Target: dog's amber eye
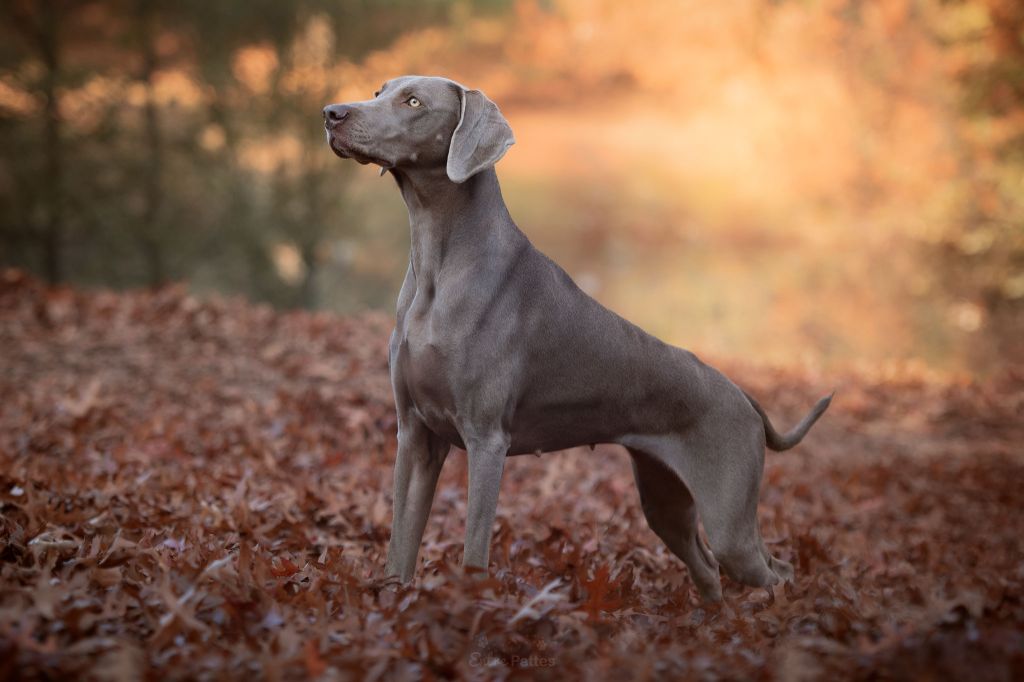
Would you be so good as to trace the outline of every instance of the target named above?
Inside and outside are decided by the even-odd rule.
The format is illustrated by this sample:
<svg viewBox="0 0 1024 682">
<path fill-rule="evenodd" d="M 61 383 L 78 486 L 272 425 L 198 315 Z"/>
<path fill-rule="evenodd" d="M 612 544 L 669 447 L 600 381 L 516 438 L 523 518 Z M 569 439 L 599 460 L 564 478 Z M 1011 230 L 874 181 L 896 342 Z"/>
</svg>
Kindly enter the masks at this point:
<svg viewBox="0 0 1024 682">
<path fill-rule="evenodd" d="M 412 108 L 417 108 L 421 106 L 421 102 L 415 97 L 411 97 L 406 101 Z"/>
</svg>

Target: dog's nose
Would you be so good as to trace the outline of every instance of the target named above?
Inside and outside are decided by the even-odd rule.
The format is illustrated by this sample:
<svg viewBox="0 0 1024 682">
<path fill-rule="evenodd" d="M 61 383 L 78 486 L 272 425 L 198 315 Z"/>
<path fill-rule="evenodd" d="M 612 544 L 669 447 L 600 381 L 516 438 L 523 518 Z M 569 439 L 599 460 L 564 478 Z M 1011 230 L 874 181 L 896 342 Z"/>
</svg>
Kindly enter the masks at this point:
<svg viewBox="0 0 1024 682">
<path fill-rule="evenodd" d="M 325 107 L 323 111 L 324 121 L 329 124 L 335 124 L 341 122 L 348 116 L 352 109 L 351 106 L 343 104 L 333 104 Z"/>
</svg>

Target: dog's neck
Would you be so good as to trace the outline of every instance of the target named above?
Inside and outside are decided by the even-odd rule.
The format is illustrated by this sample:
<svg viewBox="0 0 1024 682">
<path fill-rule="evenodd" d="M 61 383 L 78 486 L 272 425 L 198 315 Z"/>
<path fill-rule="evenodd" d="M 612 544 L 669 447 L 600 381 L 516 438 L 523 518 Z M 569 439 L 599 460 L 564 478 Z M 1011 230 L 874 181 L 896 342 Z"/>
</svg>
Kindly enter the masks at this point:
<svg viewBox="0 0 1024 682">
<path fill-rule="evenodd" d="M 489 167 L 457 185 L 449 179 L 444 168 L 436 169 L 392 170 L 409 212 L 411 232 L 410 260 L 417 282 L 434 282 L 442 267 L 453 259 L 464 260 L 475 259 L 495 245 L 510 241 L 518 231 L 513 224 L 503 199 L 495 170 Z"/>
</svg>

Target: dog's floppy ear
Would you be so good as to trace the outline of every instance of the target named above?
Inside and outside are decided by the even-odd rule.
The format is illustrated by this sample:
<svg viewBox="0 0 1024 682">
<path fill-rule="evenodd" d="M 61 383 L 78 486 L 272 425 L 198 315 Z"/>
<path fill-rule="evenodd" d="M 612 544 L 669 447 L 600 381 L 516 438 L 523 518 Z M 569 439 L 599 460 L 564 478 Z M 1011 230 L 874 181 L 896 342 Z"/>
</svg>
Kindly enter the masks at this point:
<svg viewBox="0 0 1024 682">
<path fill-rule="evenodd" d="M 494 165 L 514 142 L 512 131 L 508 123 L 494 103 L 478 90 L 467 90 L 460 87 L 461 113 L 459 122 L 454 131 L 450 145 L 447 162 L 447 175 L 454 183 L 461 183 L 482 170 Z"/>
</svg>

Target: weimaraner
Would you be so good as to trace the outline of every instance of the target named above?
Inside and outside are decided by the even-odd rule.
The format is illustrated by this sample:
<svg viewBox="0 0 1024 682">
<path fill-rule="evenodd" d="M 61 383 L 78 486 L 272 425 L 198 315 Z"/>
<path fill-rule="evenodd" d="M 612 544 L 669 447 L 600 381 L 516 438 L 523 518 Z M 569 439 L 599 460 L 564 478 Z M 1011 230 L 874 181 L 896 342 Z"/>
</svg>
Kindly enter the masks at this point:
<svg viewBox="0 0 1024 682">
<path fill-rule="evenodd" d="M 503 200 L 494 166 L 514 142 L 512 131 L 496 105 L 482 93 L 441 77 L 404 76 L 385 83 L 371 100 L 327 106 L 323 111 L 328 144 L 338 156 L 377 165 L 394 176 L 408 209 L 411 227 L 411 259 L 397 302 L 397 321 L 389 343 L 389 365 L 398 418 L 398 445 L 394 476 L 394 511 L 386 574 L 411 581 L 439 474 L 452 444 L 468 451 L 468 513 L 463 565 L 486 570 L 505 457 L 601 443 L 622 444 L 630 453 L 644 515 L 652 529 L 687 566 L 703 599 L 720 600 L 719 563 L 731 578 L 751 586 L 765 586 L 793 577 L 792 565 L 770 555 L 761 537 L 756 515 L 765 449 L 784 450 L 795 446 L 827 408 L 832 396 L 821 399 L 796 428 L 780 436 L 757 401 L 692 353 L 666 344 L 610 311 L 579 289 L 563 269 L 536 249 L 514 223 Z M 703 521 L 710 550 L 698 532 L 698 517 Z"/>
</svg>

